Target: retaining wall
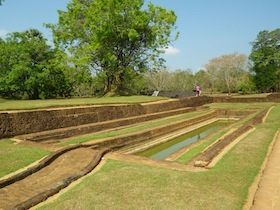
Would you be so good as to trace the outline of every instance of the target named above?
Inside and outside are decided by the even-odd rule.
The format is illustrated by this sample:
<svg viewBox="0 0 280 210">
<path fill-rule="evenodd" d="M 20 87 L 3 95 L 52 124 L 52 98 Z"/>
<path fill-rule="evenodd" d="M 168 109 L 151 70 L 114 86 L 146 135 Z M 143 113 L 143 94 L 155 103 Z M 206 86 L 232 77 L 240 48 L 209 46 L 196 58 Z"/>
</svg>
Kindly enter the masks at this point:
<svg viewBox="0 0 280 210">
<path fill-rule="evenodd" d="M 189 119 L 182 120 L 178 122 L 170 123 L 172 124 L 160 126 L 156 128 L 150 129 L 144 130 L 146 131 L 137 132 L 131 135 L 131 134 L 116 137 L 110 138 L 109 137 L 108 140 L 101 141 L 103 142 L 96 143 L 99 147 L 103 148 L 104 147 L 108 147 L 116 149 L 122 148 L 129 145 L 135 144 L 140 142 L 144 142 L 151 139 L 151 138 L 155 138 L 164 135 L 195 124 L 208 120 L 217 116 L 217 112 L 213 112 Z"/>
<path fill-rule="evenodd" d="M 248 103 L 265 102 L 280 102 L 280 93 L 273 93 L 265 97 L 255 97 L 241 98 L 228 96 L 222 97 L 213 97 L 213 102 L 216 103 Z"/>
<path fill-rule="evenodd" d="M 5 138 L 20 135 L 56 129 L 82 125 L 92 123 L 101 122 L 123 118 L 160 112 L 177 109 L 185 107 L 193 107 L 200 106 L 205 104 L 212 103 L 213 99 L 210 97 L 202 96 L 204 97 L 195 97 L 158 102 L 151 103 L 137 104 L 113 105 L 101 105 L 77 107 L 59 108 L 23 111 L 14 111 L 0 112 L 0 138 Z"/>
<path fill-rule="evenodd" d="M 243 98 L 221 97 L 208 97 L 206 96 L 177 99 L 159 102 L 139 104 L 111 105 L 100 105 L 77 107 L 59 108 L 22 111 L 8 111 L 0 112 L 0 138 L 6 138 L 26 134 L 57 129 L 89 124 L 91 123 L 102 122 L 123 118 L 173 110 L 185 107 L 195 107 L 215 102 L 220 103 L 226 102 L 231 103 L 270 102 L 280 102 L 280 93 L 274 93 L 262 98 Z"/>
</svg>

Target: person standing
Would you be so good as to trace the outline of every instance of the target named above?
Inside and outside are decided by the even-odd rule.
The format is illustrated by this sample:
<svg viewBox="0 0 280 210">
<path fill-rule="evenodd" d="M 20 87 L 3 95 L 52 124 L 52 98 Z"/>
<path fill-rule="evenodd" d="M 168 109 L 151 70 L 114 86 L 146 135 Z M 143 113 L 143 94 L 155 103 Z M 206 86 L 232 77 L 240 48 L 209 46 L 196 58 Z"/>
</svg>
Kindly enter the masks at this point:
<svg viewBox="0 0 280 210">
<path fill-rule="evenodd" d="M 196 95 L 197 97 L 200 96 L 201 89 L 199 85 L 197 85 L 196 88 Z"/>
</svg>

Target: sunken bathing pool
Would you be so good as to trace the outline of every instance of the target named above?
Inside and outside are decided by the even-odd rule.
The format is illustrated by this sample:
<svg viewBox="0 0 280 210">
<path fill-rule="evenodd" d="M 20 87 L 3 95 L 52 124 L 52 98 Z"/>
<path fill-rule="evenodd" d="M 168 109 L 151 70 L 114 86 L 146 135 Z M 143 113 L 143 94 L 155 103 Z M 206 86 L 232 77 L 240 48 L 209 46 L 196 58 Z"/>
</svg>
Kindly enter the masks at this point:
<svg viewBox="0 0 280 210">
<path fill-rule="evenodd" d="M 135 155 L 146 157 L 158 160 L 163 160 L 178 150 L 191 144 L 202 138 L 204 138 L 216 131 L 217 131 L 228 125 L 229 125 L 234 121 L 229 121 L 222 120 L 218 121 L 202 127 L 193 131 L 187 133 L 179 137 L 172 139 L 171 140 L 143 151 L 136 153 Z"/>
</svg>

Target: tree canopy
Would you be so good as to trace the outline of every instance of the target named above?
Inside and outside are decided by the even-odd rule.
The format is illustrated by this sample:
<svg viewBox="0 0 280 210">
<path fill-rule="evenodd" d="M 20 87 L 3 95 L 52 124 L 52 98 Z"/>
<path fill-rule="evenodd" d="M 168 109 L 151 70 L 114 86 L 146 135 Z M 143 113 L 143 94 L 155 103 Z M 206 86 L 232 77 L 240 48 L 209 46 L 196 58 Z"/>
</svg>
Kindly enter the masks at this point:
<svg viewBox="0 0 280 210">
<path fill-rule="evenodd" d="M 220 86 L 225 87 L 229 94 L 233 91 L 237 91 L 238 87 L 238 83 L 240 76 L 244 74 L 246 71 L 247 60 L 247 56 L 242 54 L 238 55 L 237 53 L 231 53 L 233 54 L 224 55 L 217 58 L 214 58 L 210 60 L 208 64 L 204 65 L 207 71 L 210 76 L 210 81 L 218 81 L 220 82 Z"/>
<path fill-rule="evenodd" d="M 57 46 L 68 51 L 72 58 L 72 62 L 77 66 L 81 65 L 86 66 L 96 75 L 103 84 L 103 92 L 106 93 L 112 91 L 122 93 L 129 90 L 129 88 L 138 74 L 145 71 L 149 68 L 162 65 L 164 60 L 159 57 L 172 41 L 176 39 L 179 34 L 173 33 L 176 21 L 176 16 L 174 12 L 152 4 L 144 5 L 144 0 L 72 0 L 67 7 L 67 11 L 59 11 L 59 22 L 56 24 L 47 24 L 47 27 L 51 28 L 53 32 L 54 40 Z"/>
<path fill-rule="evenodd" d="M 280 83 L 280 28 L 270 32 L 265 30 L 260 32 L 259 33 L 256 39 L 252 44 L 252 49 L 251 53 L 249 57 L 252 62 L 253 62 L 253 66 L 252 70 L 255 74 L 254 81 L 258 90 L 262 92 L 279 91 Z"/>
<path fill-rule="evenodd" d="M 5 97 L 11 98 L 26 99 L 51 98 L 63 94 L 66 88 L 65 78 L 63 72 L 55 63 L 55 57 L 56 51 L 46 44 L 46 39 L 44 39 L 42 33 L 35 29 L 31 29 L 21 33 L 17 32 L 12 33 L 7 36 L 6 40 L 0 40 L 0 94 Z"/>
</svg>

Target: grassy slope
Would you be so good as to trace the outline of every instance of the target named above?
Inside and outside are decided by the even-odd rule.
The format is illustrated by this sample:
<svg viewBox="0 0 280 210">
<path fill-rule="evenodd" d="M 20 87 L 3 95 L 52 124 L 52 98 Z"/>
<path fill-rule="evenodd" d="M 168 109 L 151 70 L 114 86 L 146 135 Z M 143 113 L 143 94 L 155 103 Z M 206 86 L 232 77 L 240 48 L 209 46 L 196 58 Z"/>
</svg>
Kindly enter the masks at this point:
<svg viewBox="0 0 280 210">
<path fill-rule="evenodd" d="M 248 190 L 259 170 L 274 136 L 280 126 L 279 120 L 280 114 L 280 104 L 278 104 L 270 113 L 265 123 L 258 125 L 256 129 L 242 140 L 227 153 L 218 163 L 215 167 L 205 172 L 196 172 L 178 171 L 144 165 L 113 160 L 109 160 L 98 172 L 88 177 L 81 183 L 64 194 L 52 203 L 47 204 L 39 209 L 212 209 L 241 209 L 246 200 Z"/>
<path fill-rule="evenodd" d="M 18 170 L 36 161 L 49 154 L 49 152 L 44 150 L 33 147 L 14 144 L 11 140 L 6 139 L 0 141 L 0 161 L 1 159 L 0 166 L 0 178 L 10 173 Z"/>
</svg>

